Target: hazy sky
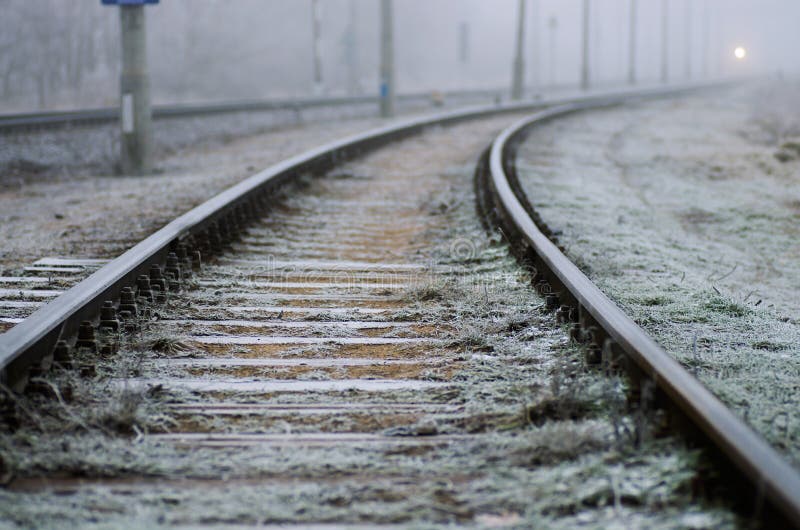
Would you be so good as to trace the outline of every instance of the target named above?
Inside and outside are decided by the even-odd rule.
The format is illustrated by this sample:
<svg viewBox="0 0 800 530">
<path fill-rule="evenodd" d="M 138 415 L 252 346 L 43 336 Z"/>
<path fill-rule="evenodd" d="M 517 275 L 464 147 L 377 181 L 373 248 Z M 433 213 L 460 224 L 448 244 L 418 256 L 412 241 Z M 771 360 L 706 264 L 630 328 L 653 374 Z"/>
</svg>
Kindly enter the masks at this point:
<svg viewBox="0 0 800 530">
<path fill-rule="evenodd" d="M 797 51 L 800 47 L 800 0 L 668 0 L 670 74 L 677 79 L 685 76 L 688 55 L 695 77 L 702 71 L 705 52 L 711 75 L 798 70 Z M 407 78 L 425 79 L 442 71 L 441 65 L 423 59 L 438 57 L 437 46 L 448 50 L 447 54 L 456 63 L 459 25 L 463 22 L 469 24 L 471 60 L 468 65 L 457 65 L 457 74 L 477 83 L 482 78 L 501 79 L 504 71 L 508 77 L 513 54 L 514 30 L 518 0 L 395 0 L 397 16 L 397 44 L 399 65 Z M 579 77 L 582 0 L 528 0 L 528 28 L 527 43 L 529 80 L 538 76 L 542 82 L 550 82 L 553 62 L 557 82 L 575 82 Z M 603 82 L 625 79 L 628 66 L 629 17 L 630 0 L 591 0 L 591 29 L 592 77 Z M 662 0 L 638 0 L 637 70 L 643 78 L 657 78 L 660 72 L 662 13 Z M 745 61 L 736 61 L 732 53 L 736 46 L 744 46 L 749 54 Z M 549 24 L 555 18 L 558 26 L 553 35 Z M 359 0 L 363 3 L 378 4 L 377 0 Z"/>
<path fill-rule="evenodd" d="M 313 92 L 311 0 L 162 0 L 159 5 L 147 7 L 149 55 L 154 98 L 160 103 L 228 99 L 310 96 Z M 116 101 L 119 35 L 116 8 L 100 6 L 100 0 L 0 0 L 0 108 L 39 106 L 104 105 Z M 394 0 L 398 91 L 402 92 L 506 87 L 510 84 L 518 0 Z M 688 56 L 693 77 L 698 78 L 707 64 L 709 76 L 776 72 L 797 73 L 800 39 L 800 0 L 668 0 L 670 78 L 677 81 L 686 78 Z M 379 0 L 320 0 L 322 60 L 325 93 L 344 94 L 350 86 L 348 64 L 354 64 L 362 94 L 378 91 Z M 583 0 L 528 0 L 526 52 L 528 84 L 575 84 L 579 80 Z M 591 76 L 594 83 L 621 83 L 627 78 L 630 0 L 591 0 Z M 637 70 L 641 81 L 657 80 L 661 70 L 662 0 L 638 0 Z M 352 61 L 348 59 L 346 40 L 353 20 L 358 48 Z M 76 63 L 92 62 L 71 84 L 65 83 Z M 749 52 L 745 62 L 733 59 L 734 47 L 745 46 Z M 464 58 L 460 49 L 466 33 L 469 55 Z"/>
</svg>

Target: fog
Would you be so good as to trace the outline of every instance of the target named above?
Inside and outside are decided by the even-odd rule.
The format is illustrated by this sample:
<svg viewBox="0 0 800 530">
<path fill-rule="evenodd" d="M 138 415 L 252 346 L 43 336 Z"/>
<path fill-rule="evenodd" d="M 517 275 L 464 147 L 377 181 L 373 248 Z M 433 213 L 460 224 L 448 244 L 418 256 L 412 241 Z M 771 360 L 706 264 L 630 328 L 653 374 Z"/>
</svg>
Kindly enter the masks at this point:
<svg viewBox="0 0 800 530">
<path fill-rule="evenodd" d="M 312 0 L 162 0 L 159 5 L 147 7 L 148 54 L 154 103 L 170 103 L 377 93 L 378 87 L 379 39 L 379 0 L 320 0 L 321 85 L 314 84 Z M 101 6 L 99 0 L 0 0 L 0 113 L 26 110 L 109 106 L 117 103 L 120 46 L 118 8 Z M 397 91 L 401 93 L 510 87 L 518 0 L 394 0 Z M 671 81 L 779 72 L 794 73 L 797 69 L 796 51 L 800 46 L 800 2 L 792 0 L 668 0 L 669 77 Z M 526 86 L 576 86 L 580 77 L 583 0 L 528 0 L 526 18 Z M 628 73 L 629 0 L 591 0 L 590 67 L 592 84 L 624 84 Z M 662 0 L 638 0 L 637 77 L 642 82 L 658 81 L 661 73 Z M 747 59 L 738 62 L 732 54 L 736 45 L 747 48 Z"/>
</svg>

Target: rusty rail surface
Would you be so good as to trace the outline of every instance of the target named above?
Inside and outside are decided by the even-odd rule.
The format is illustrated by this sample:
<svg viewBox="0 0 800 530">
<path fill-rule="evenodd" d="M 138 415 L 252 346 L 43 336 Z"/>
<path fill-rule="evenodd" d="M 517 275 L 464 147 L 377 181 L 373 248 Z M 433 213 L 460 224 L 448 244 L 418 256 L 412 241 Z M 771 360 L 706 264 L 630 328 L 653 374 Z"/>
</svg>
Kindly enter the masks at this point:
<svg viewBox="0 0 800 530">
<path fill-rule="evenodd" d="M 764 439 L 741 420 L 703 385 L 677 362 L 593 283 L 546 235 L 549 231 L 529 203 L 518 182 L 515 165 L 517 147 L 533 127 L 577 111 L 597 108 L 612 102 L 606 101 L 583 101 L 555 107 L 540 112 L 509 127 L 495 141 L 483 161 L 476 180 L 483 196 L 482 211 L 501 226 L 519 251 L 518 255 L 532 266 L 534 281 L 547 297 L 547 305 L 565 320 L 574 322 L 573 335 L 583 339 L 604 359 L 618 358 L 640 381 L 650 381 L 684 421 L 688 420 L 690 432 L 699 431 L 712 455 L 733 466 L 735 477 L 743 482 L 753 504 L 744 509 L 760 520 L 776 520 L 789 527 L 800 528 L 800 475 Z"/>
</svg>

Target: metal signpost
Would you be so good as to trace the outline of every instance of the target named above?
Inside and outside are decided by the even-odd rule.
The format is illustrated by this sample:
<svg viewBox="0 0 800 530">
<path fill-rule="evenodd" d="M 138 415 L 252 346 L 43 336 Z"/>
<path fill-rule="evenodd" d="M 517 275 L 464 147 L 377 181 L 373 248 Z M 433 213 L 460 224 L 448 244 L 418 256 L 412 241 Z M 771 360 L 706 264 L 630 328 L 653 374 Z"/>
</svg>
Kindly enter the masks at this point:
<svg viewBox="0 0 800 530">
<path fill-rule="evenodd" d="M 143 175 L 152 172 L 152 123 L 149 80 L 146 53 L 146 32 L 144 6 L 148 4 L 158 4 L 159 0 L 100 0 L 103 5 L 119 6 L 120 12 L 122 55 L 122 68 L 120 80 L 121 168 L 123 175 Z"/>
</svg>

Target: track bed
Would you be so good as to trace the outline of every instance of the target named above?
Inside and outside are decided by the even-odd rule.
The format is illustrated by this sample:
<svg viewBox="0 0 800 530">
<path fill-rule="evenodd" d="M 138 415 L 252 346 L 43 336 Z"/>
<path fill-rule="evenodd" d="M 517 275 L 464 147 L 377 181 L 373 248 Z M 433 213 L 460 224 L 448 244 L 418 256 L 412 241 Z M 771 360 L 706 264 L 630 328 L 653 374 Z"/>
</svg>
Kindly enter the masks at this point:
<svg viewBox="0 0 800 530">
<path fill-rule="evenodd" d="M 488 119 L 436 130 L 388 146 L 286 192 L 266 216 L 227 246 L 164 305 L 140 305 L 140 329 L 126 337 L 117 356 L 83 356 L 77 362 L 96 366 L 85 372 L 54 370 L 43 377 L 50 385 L 21 399 L 21 423 L 13 435 L 2 436 L 4 460 L 14 479 L 0 494 L 2 517 L 23 526 L 114 524 L 127 527 L 227 525 L 286 525 L 280 528 L 310 528 L 509 527 L 598 525 L 714 527 L 736 523 L 731 512 L 694 494 L 706 473 L 700 459 L 677 439 L 658 435 L 655 422 L 625 399 L 626 382 L 585 368 L 582 353 L 529 286 L 530 279 L 497 235 L 486 235 L 475 212 L 471 175 L 480 153 L 510 118 Z M 46 388 L 62 390 L 58 400 Z"/>
</svg>

